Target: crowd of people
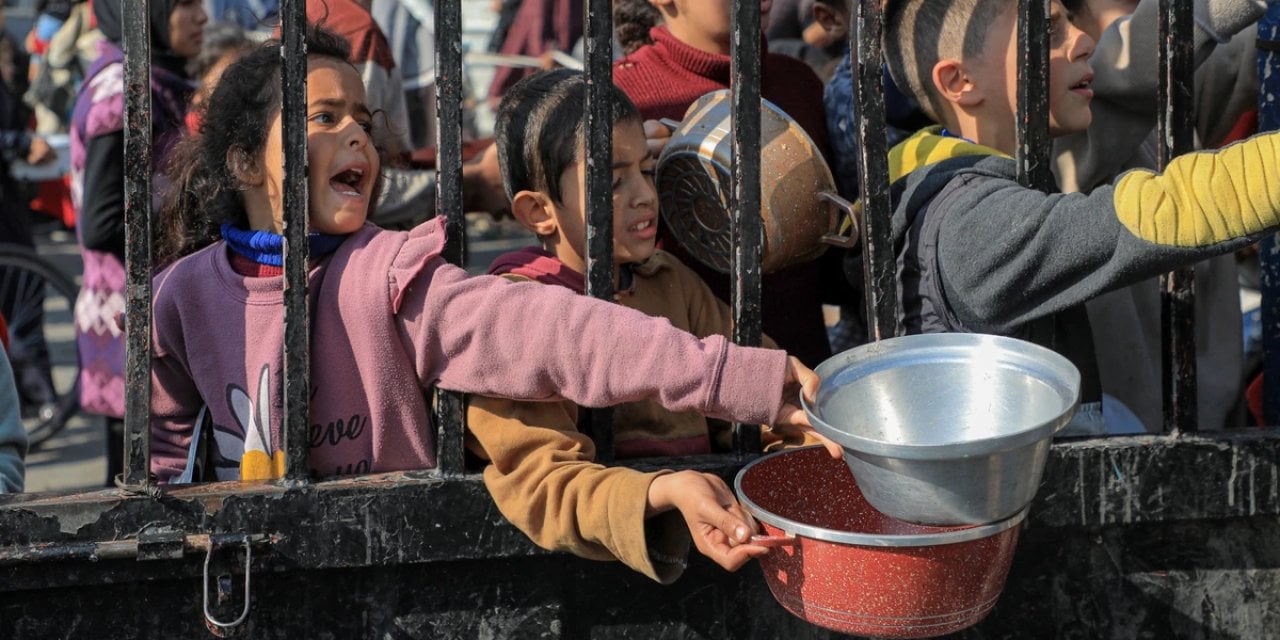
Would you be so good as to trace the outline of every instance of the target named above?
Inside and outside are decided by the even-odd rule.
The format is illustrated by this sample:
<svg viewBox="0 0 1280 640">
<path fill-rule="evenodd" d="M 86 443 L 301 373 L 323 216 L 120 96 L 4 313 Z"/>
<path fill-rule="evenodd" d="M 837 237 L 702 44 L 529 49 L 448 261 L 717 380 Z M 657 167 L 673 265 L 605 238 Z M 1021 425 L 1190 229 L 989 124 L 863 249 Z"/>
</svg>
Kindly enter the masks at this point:
<svg viewBox="0 0 1280 640">
<path fill-rule="evenodd" d="M 509 216 L 536 236 L 537 245 L 499 256 L 481 277 L 442 260 L 445 232 L 434 216 L 435 175 L 418 161 L 433 141 L 433 25 L 427 2 L 400 0 L 307 0 L 307 119 L 312 363 L 310 469 L 317 477 L 435 467 L 428 389 L 468 392 L 467 451 L 502 513 L 540 546 L 623 563 L 664 584 L 681 575 L 691 545 L 730 571 L 768 550 L 749 541 L 755 527 L 719 477 L 688 470 L 647 472 L 598 464 L 592 441 L 577 428 L 586 408 L 616 406 L 616 457 L 685 456 L 728 450 L 730 421 L 762 424 L 766 449 L 821 443 L 836 458 L 840 448 L 814 434 L 796 400 L 819 384 L 811 366 L 864 341 L 861 254 L 841 249 L 763 277 L 763 347 L 731 345 L 730 280 L 678 241 L 662 222 L 693 212 L 660 210 L 654 168 L 671 131 L 660 119 L 681 119 L 698 97 L 730 86 L 732 33 L 729 0 L 614 0 L 615 53 L 611 92 L 614 294 L 608 302 L 584 294 L 588 149 L 583 143 L 584 76 L 573 69 L 503 70 L 487 93 L 498 107 L 492 140 L 475 140 L 463 172 L 465 209 Z M 1016 3 L 1012 0 L 887 0 L 884 86 L 903 332 L 987 332 L 1035 341 L 1067 356 L 1083 374 L 1082 406 L 1064 434 L 1087 435 L 1161 430 L 1159 299 L 1153 278 L 1175 267 L 1196 264 L 1201 429 L 1241 426 L 1246 385 L 1235 254 L 1280 225 L 1280 136 L 1256 134 L 1255 23 L 1267 7 L 1265 0 L 1196 0 L 1197 152 L 1155 171 L 1157 0 L 1054 0 L 1050 17 L 1049 115 L 1057 191 L 1023 188 L 1016 179 Z M 156 236 L 152 377 L 152 471 L 160 482 L 275 479 L 283 476 L 282 164 L 279 44 L 245 32 L 269 23 L 275 7 L 267 0 L 151 0 L 152 100 Z M 49 160 L 37 132 L 68 131 L 71 140 L 70 198 L 85 268 L 76 314 L 82 410 L 105 418 L 113 476 L 122 447 L 124 267 L 122 1 L 46 2 L 25 47 L 0 39 L 0 126 L 6 159 Z M 859 154 L 853 109 L 850 0 L 762 0 L 761 95 L 796 121 L 829 164 L 842 197 L 856 201 Z M 581 53 L 582 2 L 575 0 L 504 0 L 492 50 L 556 60 L 548 52 Z M 16 411 L 0 411 L 0 490 L 22 490 L 21 441 Z M 2 170 L 4 241 L 31 241 L 13 221 L 28 219 Z M 15 363 L 18 394 L 39 394 L 23 377 Z M 3 360 L 0 387 L 14 392 Z"/>
</svg>

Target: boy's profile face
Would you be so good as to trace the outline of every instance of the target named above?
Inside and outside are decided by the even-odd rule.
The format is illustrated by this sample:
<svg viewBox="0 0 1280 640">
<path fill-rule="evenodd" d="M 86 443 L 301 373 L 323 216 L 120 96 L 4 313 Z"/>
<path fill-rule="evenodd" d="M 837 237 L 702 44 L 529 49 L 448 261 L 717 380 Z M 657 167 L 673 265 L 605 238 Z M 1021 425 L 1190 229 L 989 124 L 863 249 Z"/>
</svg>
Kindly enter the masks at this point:
<svg viewBox="0 0 1280 640">
<path fill-rule="evenodd" d="M 1090 103 L 1094 94 L 1090 86 L 1094 74 L 1088 61 L 1094 50 L 1094 41 L 1069 21 L 1065 9 L 1056 1 L 1051 4 L 1048 98 L 1050 112 L 1049 123 L 1051 136 L 1060 136 L 1083 131 L 1091 124 Z M 1016 2 L 989 27 L 984 50 L 977 60 L 965 62 L 966 70 L 987 99 L 992 101 L 990 117 L 998 117 L 1012 127 L 1016 121 L 1018 74 L 1017 17 Z"/>
<path fill-rule="evenodd" d="M 629 119 L 615 123 L 613 130 L 612 194 L 613 208 L 613 260 L 615 265 L 643 262 L 655 252 L 658 219 L 656 191 L 654 185 L 655 159 L 650 155 L 641 124 L 638 120 Z M 585 162 L 577 161 L 563 172 L 560 184 L 564 203 L 550 203 L 548 212 L 555 223 L 556 236 L 552 250 L 565 265 L 581 273 L 585 273 Z M 550 235 L 539 231 L 544 237 Z"/>
</svg>

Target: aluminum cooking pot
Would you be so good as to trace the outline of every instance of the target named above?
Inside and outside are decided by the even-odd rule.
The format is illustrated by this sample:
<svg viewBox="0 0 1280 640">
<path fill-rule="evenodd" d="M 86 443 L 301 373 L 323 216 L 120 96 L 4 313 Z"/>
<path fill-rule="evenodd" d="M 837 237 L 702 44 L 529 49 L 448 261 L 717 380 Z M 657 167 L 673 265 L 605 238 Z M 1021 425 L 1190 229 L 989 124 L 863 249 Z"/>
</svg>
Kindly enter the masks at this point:
<svg viewBox="0 0 1280 640">
<path fill-rule="evenodd" d="M 858 239 L 859 220 L 854 205 L 838 196 L 831 173 L 817 146 L 794 120 L 768 101 L 761 100 L 761 215 L 764 239 L 761 271 L 768 273 L 818 258 L 829 246 L 854 247 Z M 730 271 L 732 248 L 730 235 L 732 180 L 731 92 L 722 90 L 703 95 L 688 108 L 683 122 L 662 121 L 674 130 L 658 160 L 655 180 L 660 199 L 660 213 L 669 230 L 688 252 L 710 267 L 726 274 Z"/>
<path fill-rule="evenodd" d="M 822 447 L 810 447 L 765 456 L 744 467 L 735 478 L 735 490 L 743 507 L 760 523 L 767 535 L 755 537 L 754 543 L 776 547 L 759 559 L 769 588 L 779 603 L 801 619 L 842 633 L 885 638 L 926 638 L 952 633 L 978 623 L 992 610 L 1000 594 L 1009 570 L 1025 510 L 1002 522 L 973 527 L 934 527 L 909 523 L 885 516 L 866 502 L 845 465 L 831 458 Z"/>
<path fill-rule="evenodd" d="M 913 522 L 946 525 L 987 523 L 1007 518 L 1027 507 L 1038 489 L 1052 437 L 1070 421 L 1079 400 L 1080 374 L 1070 361 L 1051 350 L 1021 340 L 988 335 L 952 333 L 904 336 L 872 343 L 835 355 L 815 368 L 822 381 L 812 403 L 801 401 L 815 430 L 843 446 L 847 463 L 870 504 L 888 515 Z"/>
</svg>

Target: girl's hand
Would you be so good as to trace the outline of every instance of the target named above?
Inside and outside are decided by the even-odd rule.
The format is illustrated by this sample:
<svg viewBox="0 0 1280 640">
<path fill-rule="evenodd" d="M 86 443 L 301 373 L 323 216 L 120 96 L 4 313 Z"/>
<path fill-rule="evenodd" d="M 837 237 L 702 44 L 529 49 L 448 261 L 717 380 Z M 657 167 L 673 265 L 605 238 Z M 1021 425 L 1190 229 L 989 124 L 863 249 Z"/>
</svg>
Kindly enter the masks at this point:
<svg viewBox="0 0 1280 640">
<path fill-rule="evenodd" d="M 695 546 L 703 554 L 728 571 L 735 571 L 751 559 L 769 553 L 768 548 L 748 543 L 755 530 L 755 523 L 742 509 L 727 486 L 718 476 L 687 470 L 656 477 L 649 487 L 647 515 L 654 515 L 674 508 L 679 510 L 689 528 Z"/>
<path fill-rule="evenodd" d="M 802 363 L 795 356 L 788 356 L 788 364 L 784 380 L 783 397 L 783 404 L 772 426 L 772 430 L 784 436 L 801 432 L 808 432 L 821 441 L 824 447 L 834 459 L 841 459 L 843 454 L 842 447 L 818 433 L 814 430 L 806 414 L 796 399 L 801 392 L 807 402 L 812 403 L 821 381 L 817 374 Z"/>
</svg>

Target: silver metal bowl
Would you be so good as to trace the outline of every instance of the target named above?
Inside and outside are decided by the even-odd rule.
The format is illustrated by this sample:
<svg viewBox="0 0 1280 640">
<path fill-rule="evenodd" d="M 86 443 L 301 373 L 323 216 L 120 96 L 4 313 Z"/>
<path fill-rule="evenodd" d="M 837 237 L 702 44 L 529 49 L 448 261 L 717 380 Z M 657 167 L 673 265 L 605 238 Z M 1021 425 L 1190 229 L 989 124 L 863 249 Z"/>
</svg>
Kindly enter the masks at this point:
<svg viewBox="0 0 1280 640">
<path fill-rule="evenodd" d="M 985 524 L 1009 518 L 1028 505 L 1038 488 L 1051 439 L 1071 418 L 1079 401 L 1080 373 L 1067 359 L 1048 349 L 1017 339 L 974 334 L 927 334 L 888 339 L 834 355 L 815 370 L 823 380 L 812 404 L 801 400 L 815 430 L 845 447 L 845 460 L 868 501 L 881 512 L 906 521 L 938 525 Z"/>
</svg>

